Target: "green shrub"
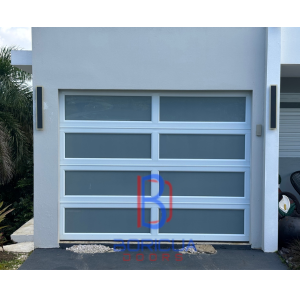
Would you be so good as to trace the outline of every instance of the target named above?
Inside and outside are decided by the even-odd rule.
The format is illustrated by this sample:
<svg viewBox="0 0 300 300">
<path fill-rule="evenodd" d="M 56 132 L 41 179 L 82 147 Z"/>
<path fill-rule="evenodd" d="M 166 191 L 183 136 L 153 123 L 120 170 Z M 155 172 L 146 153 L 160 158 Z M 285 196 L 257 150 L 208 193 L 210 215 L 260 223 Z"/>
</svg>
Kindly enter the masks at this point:
<svg viewBox="0 0 300 300">
<path fill-rule="evenodd" d="M 33 217 L 33 167 L 32 158 L 28 162 L 26 170 L 24 172 L 23 176 L 16 176 L 8 183 L 4 185 L 0 186 L 0 201 L 4 201 L 6 204 L 10 204 L 14 210 L 6 217 L 4 221 L 4 225 L 9 225 L 4 230 L 4 234 L 7 239 L 10 239 L 10 235 L 25 223 Z"/>
<path fill-rule="evenodd" d="M 12 209 L 8 210 L 8 209 L 10 205 L 2 209 L 1 209 L 3 205 L 3 202 L 0 202 L 0 230 L 1 230 L 9 225 L 7 225 L 3 226 L 3 222 L 7 214 L 8 214 L 14 210 Z M 3 245 L 6 241 L 6 239 L 3 233 L 4 232 L 0 232 L 0 245 L 2 248 L 3 250 Z"/>
<path fill-rule="evenodd" d="M 7 240 L 4 235 L 3 232 L 0 232 L 0 246 L 4 252 L 3 244 L 4 246 L 4 243 L 8 242 L 7 241 Z"/>
</svg>

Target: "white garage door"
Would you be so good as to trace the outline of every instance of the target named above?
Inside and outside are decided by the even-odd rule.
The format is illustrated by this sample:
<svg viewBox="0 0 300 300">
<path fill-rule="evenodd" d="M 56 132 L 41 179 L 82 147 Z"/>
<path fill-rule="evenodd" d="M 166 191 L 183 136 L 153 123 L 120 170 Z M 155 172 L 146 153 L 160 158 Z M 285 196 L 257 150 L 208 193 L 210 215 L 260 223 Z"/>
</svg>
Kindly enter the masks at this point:
<svg viewBox="0 0 300 300">
<path fill-rule="evenodd" d="M 122 92 L 60 92 L 60 240 L 163 239 L 188 239 L 210 241 L 249 241 L 250 167 L 251 98 L 249 94 L 239 92 L 223 93 L 196 93 L 162 92 L 158 93 Z M 137 176 L 146 176 L 151 174 L 158 174 L 171 183 L 173 191 L 173 208 L 172 219 L 160 228 L 137 227 Z M 158 221 L 161 214 L 160 207 L 154 203 L 146 202 L 143 217 L 146 223 Z M 145 196 L 153 196 L 158 194 L 159 187 L 157 182 L 148 181 L 145 185 Z M 159 200 L 164 204 L 170 215 L 168 194 L 166 188 Z"/>
</svg>

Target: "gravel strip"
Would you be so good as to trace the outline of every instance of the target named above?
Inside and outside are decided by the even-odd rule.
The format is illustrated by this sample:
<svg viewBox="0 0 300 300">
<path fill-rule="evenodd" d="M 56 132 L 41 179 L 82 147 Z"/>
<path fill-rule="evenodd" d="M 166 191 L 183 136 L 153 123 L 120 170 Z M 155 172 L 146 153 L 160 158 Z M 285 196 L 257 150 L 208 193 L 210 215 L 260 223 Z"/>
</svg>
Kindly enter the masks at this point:
<svg viewBox="0 0 300 300">
<path fill-rule="evenodd" d="M 113 250 L 115 249 L 99 244 L 97 244 L 92 245 L 74 245 L 71 247 L 65 249 L 76 253 L 88 253 L 92 254 L 97 253 L 114 252 L 118 252 Z"/>
<path fill-rule="evenodd" d="M 119 252 L 123 250 L 119 249 L 115 249 L 99 244 L 91 244 L 86 245 L 73 245 L 72 247 L 66 248 L 66 250 L 71 251 L 75 253 L 82 253 L 93 254 L 98 253 L 115 252 Z M 178 250 L 180 253 L 189 254 L 204 253 L 208 251 L 203 251 L 203 249 L 199 246 L 200 249 L 195 250 L 195 246 L 187 246 Z M 208 245 L 209 246 L 215 251 L 212 253 L 216 253 L 216 251 L 212 246 Z"/>
<path fill-rule="evenodd" d="M 195 246 L 186 246 L 186 247 L 179 249 L 179 252 L 183 253 L 196 254 L 197 252 L 194 247 Z"/>
</svg>

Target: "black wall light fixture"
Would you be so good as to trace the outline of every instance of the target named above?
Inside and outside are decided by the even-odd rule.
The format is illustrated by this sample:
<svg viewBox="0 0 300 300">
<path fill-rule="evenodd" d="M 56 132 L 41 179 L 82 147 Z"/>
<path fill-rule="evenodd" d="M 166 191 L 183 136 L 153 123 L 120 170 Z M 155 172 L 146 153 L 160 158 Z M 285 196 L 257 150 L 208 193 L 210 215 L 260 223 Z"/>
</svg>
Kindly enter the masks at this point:
<svg viewBox="0 0 300 300">
<path fill-rule="evenodd" d="M 42 130 L 43 128 L 43 88 L 40 86 L 38 86 L 36 92 L 37 97 L 36 108 L 36 127 L 38 130 Z"/>
<path fill-rule="evenodd" d="M 270 108 L 270 129 L 276 129 L 277 123 L 277 85 L 271 85 Z"/>
</svg>

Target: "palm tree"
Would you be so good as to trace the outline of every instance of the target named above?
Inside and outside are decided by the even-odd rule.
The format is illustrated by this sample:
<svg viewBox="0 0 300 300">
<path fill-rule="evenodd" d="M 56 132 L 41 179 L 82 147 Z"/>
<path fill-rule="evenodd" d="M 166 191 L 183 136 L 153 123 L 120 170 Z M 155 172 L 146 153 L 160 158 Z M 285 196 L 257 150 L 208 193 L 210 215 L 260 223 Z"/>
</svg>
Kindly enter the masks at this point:
<svg viewBox="0 0 300 300">
<path fill-rule="evenodd" d="M 11 50 L 17 50 L 17 47 L 2 47 L 0 50 L 0 185 L 7 183 L 15 176 L 24 172 L 32 155 L 32 90 L 28 83 L 32 75 L 11 65 Z"/>
</svg>

